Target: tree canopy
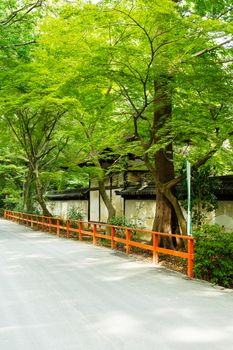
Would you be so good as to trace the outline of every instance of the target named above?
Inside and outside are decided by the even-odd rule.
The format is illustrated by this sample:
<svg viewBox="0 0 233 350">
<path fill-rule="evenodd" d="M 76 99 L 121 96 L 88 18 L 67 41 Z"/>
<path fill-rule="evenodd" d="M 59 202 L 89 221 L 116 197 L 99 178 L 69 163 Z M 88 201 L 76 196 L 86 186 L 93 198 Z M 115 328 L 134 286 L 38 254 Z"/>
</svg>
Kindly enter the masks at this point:
<svg viewBox="0 0 233 350">
<path fill-rule="evenodd" d="M 232 6 L 230 1 L 171 1 L 126 0 L 122 1 L 107 0 L 94 3 L 86 1 L 69 2 L 59 1 L 49 8 L 41 1 L 19 3 L 10 1 L 0 9 L 1 41 L 1 74 L 2 84 L 0 100 L 3 126 L 12 130 L 12 138 L 18 143 L 21 154 L 29 160 L 28 146 L 34 158 L 41 159 L 30 143 L 34 140 L 43 147 L 43 139 L 46 135 L 46 127 L 55 116 L 59 115 L 56 126 L 49 136 L 47 159 L 43 160 L 39 170 L 55 172 L 64 167 L 67 173 L 80 162 L 93 162 L 100 182 L 105 173 L 99 161 L 102 154 L 108 149 L 116 160 L 113 166 L 123 169 L 122 158 L 129 153 L 141 158 L 154 180 L 157 190 L 156 200 L 157 206 L 154 229 L 171 233 L 178 229 L 185 233 L 186 222 L 178 199 L 175 192 L 175 186 L 184 179 L 183 166 L 184 157 L 188 158 L 196 169 L 207 164 L 215 174 L 232 171 L 232 137 L 233 133 L 232 112 Z M 25 118 L 29 118 L 31 135 L 27 140 L 27 146 L 23 145 L 21 137 L 25 138 L 26 132 L 21 123 Z M 59 144 L 57 156 L 50 154 L 50 147 Z M 32 183 L 36 183 L 35 170 L 32 170 Z M 54 169 L 50 167 L 53 159 Z M 16 22 L 20 29 L 16 31 Z"/>
</svg>

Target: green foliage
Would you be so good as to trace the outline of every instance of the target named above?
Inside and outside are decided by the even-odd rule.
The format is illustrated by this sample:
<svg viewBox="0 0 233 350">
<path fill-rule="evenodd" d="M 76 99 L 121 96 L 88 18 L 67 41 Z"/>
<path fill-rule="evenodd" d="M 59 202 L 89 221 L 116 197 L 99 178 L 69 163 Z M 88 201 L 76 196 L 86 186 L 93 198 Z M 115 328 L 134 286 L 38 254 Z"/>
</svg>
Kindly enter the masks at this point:
<svg viewBox="0 0 233 350">
<path fill-rule="evenodd" d="M 41 17 L 45 9 L 44 5 L 45 1 L 43 0 L 5 0 L 0 2 L 0 61 L 1 73 L 7 66 L 12 68 L 20 61 L 26 62 L 30 60 L 31 52 L 33 52 L 33 46 L 35 46 L 36 32 L 36 28 Z"/>
<path fill-rule="evenodd" d="M 232 1 L 230 0 L 214 0 L 216 1 L 208 0 L 187 0 L 182 3 L 191 4 L 192 7 L 195 6 L 195 10 L 200 14 L 203 16 L 206 15 L 210 16 L 211 18 L 215 18 L 220 19 L 218 18 L 223 18 L 226 20 L 231 20 L 232 18 Z"/>
<path fill-rule="evenodd" d="M 192 197 L 191 203 L 192 219 L 194 226 L 199 226 L 205 223 L 205 219 L 207 218 L 207 214 L 217 208 L 218 204 L 216 195 L 216 191 L 222 186 L 220 180 L 210 176 L 211 172 L 211 166 L 207 165 L 198 169 L 192 172 L 191 199 Z M 187 187 L 186 180 L 182 182 L 177 191 L 178 193 L 178 197 L 186 210 L 187 207 L 187 199 L 183 199 L 187 196 Z"/>
<path fill-rule="evenodd" d="M 53 167 L 50 168 L 49 171 L 45 171 L 41 172 L 40 176 L 41 178 L 41 182 L 44 188 L 51 192 L 55 191 L 58 192 L 65 190 L 77 188 L 87 188 L 89 184 L 89 179 L 86 173 L 82 173 L 82 172 L 77 166 L 77 169 L 69 169 L 63 170 L 59 169 L 59 164 L 53 164 Z"/>
<path fill-rule="evenodd" d="M 20 191 L 13 191 L 11 188 L 11 192 L 3 199 L 4 207 L 5 208 L 9 210 L 22 211 L 22 202 L 21 193 L 18 192 Z"/>
<path fill-rule="evenodd" d="M 70 220 L 82 220 L 84 219 L 84 215 L 81 209 L 80 211 L 80 208 L 72 207 L 71 207 L 68 212 L 67 215 L 67 219 Z"/>
<path fill-rule="evenodd" d="M 14 146 L 8 147 L 8 150 L 3 148 L 4 144 L 4 134 L 0 142 L 1 151 L 0 162 L 0 205 L 4 208 L 8 209 L 12 209 L 12 210 L 16 208 L 17 204 L 21 202 L 23 182 L 24 177 L 25 167 L 21 160 L 14 161 L 13 155 L 14 153 Z M 13 154 L 10 153 L 13 152 Z"/>
<path fill-rule="evenodd" d="M 195 263 L 194 267 L 195 277 L 206 280 L 212 283 L 232 288 L 233 286 L 233 233 L 224 233 L 218 225 L 203 225 L 199 230 L 195 232 L 196 241 L 195 242 Z"/>
<path fill-rule="evenodd" d="M 111 218 L 108 222 L 109 224 L 117 226 L 120 226 L 132 228 L 136 228 L 137 226 L 130 220 L 126 217 L 124 216 L 115 216 Z"/>
<path fill-rule="evenodd" d="M 126 217 L 124 216 L 114 216 L 107 222 L 110 224 L 116 226 L 120 226 L 126 228 L 137 228 L 138 226 L 136 225 L 130 220 Z M 117 227 L 116 232 L 116 233 L 120 235 L 121 237 L 125 238 L 125 230 L 123 229 L 118 229 Z M 134 236 L 136 236 L 136 231 L 131 231 L 131 235 Z"/>
<path fill-rule="evenodd" d="M 12 164 L 20 157 L 25 158 L 19 166 L 28 166 L 29 154 L 32 145 L 36 156 L 42 190 L 59 189 L 86 182 L 85 175 L 79 182 L 75 179 L 82 172 L 72 170 L 79 162 L 93 165 L 85 174 L 102 178 L 108 171 L 125 169 L 123 156 L 130 153 L 147 160 L 147 167 L 162 173 L 165 169 L 156 169 L 155 154 L 173 143 L 175 174 L 182 163 L 183 149 L 186 144 L 190 144 L 189 160 L 194 164 L 213 151 L 219 172 L 229 172 L 233 170 L 232 155 L 232 65 L 229 59 L 232 45 L 215 45 L 227 39 L 232 30 L 230 22 L 231 0 L 200 0 L 172 1 L 126 0 L 122 1 L 106 0 L 94 4 L 90 1 L 51 1 L 51 13 L 41 20 L 45 7 L 45 1 L 7 0 L 0 5 L 0 72 L 1 86 L 0 109 L 2 121 L 9 121 L 3 128 L 5 134 L 10 123 L 15 134 L 1 143 L 1 149 L 9 150 L 9 143 L 15 144 L 15 136 L 19 135 L 18 142 L 21 146 L 14 149 Z M 16 193 L 21 194 L 24 181 L 20 178 L 16 186 L 6 173 L 0 185 L 3 196 L 8 193 L 4 189 L 12 188 L 12 202 L 18 201 Z M 109 153 L 104 155 L 106 161 L 114 155 L 114 164 L 107 170 L 102 168 L 103 153 L 108 147 Z M 56 112 L 63 112 L 56 126 L 49 131 L 46 127 Z M 205 185 L 205 190 L 198 194 L 201 205 L 207 207 L 209 187 Z M 227 139 L 230 146 L 226 163 L 226 149 L 222 146 Z M 171 103 L 172 114 L 163 111 L 167 104 Z M 162 116 L 159 123 L 152 118 L 157 114 Z M 126 142 L 133 134 L 136 142 Z M 36 45 L 26 45 L 36 39 Z M 47 131 L 46 145 L 42 142 Z M 22 149 L 22 142 L 26 140 L 27 145 Z M 165 154 L 170 159 L 173 154 Z"/>
</svg>

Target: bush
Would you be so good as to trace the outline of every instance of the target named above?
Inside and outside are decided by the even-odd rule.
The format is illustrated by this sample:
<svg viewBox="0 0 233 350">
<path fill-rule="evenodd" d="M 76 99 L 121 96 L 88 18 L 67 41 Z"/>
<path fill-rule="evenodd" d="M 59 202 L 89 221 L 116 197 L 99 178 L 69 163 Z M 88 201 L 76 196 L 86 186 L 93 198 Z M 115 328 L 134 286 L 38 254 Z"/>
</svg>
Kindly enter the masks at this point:
<svg viewBox="0 0 233 350">
<path fill-rule="evenodd" d="M 117 226 L 120 226 L 132 228 L 136 228 L 136 225 L 132 223 L 129 219 L 124 216 L 113 216 L 108 222 L 109 224 Z"/>
<path fill-rule="evenodd" d="M 218 225 L 203 225 L 199 230 L 194 233 L 195 238 L 196 236 L 195 249 L 194 271 L 196 277 L 202 279 L 206 280 L 212 283 L 232 288 L 233 286 L 233 233 L 224 233 Z"/>
<path fill-rule="evenodd" d="M 110 224 L 116 226 L 120 226 L 128 228 L 137 228 L 137 226 L 133 223 L 129 219 L 124 216 L 114 216 L 107 222 Z M 116 231 L 121 237 L 125 238 L 125 230 L 123 229 L 117 229 Z M 131 231 L 131 234 L 133 237 L 136 236 L 136 232 L 135 231 Z"/>
<path fill-rule="evenodd" d="M 75 207 L 72 207 L 67 213 L 67 219 L 70 220 L 82 220 L 84 219 L 84 215 L 80 209 Z"/>
</svg>

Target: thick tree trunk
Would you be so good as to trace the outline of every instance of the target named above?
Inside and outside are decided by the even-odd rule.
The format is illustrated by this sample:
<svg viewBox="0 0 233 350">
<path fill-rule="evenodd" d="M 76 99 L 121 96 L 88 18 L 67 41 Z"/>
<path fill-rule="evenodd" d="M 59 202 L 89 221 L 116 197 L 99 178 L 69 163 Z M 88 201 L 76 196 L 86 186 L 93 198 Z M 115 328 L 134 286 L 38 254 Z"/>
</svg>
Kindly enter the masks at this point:
<svg viewBox="0 0 233 350">
<path fill-rule="evenodd" d="M 160 132 L 166 124 L 171 118 L 172 111 L 172 107 L 171 96 L 168 77 L 163 77 L 159 83 L 155 82 L 154 85 L 155 94 L 154 107 L 154 142 L 156 143 L 160 141 Z M 168 233 L 172 233 L 174 225 L 173 220 L 176 221 L 176 216 L 172 205 L 161 190 L 161 189 L 157 187 L 156 194 L 156 212 L 154 221 L 153 230 L 160 232 Z M 170 143 L 163 149 L 161 149 L 155 153 L 154 160 L 155 173 L 154 174 L 155 178 L 155 182 L 158 181 L 162 184 L 164 184 L 173 179 L 174 179 L 174 175 L 173 152 L 172 144 Z"/>
<path fill-rule="evenodd" d="M 179 226 L 181 230 L 183 235 L 187 234 L 187 223 L 185 219 L 180 205 L 176 197 L 171 191 L 172 190 L 168 189 L 165 187 L 163 191 L 164 194 L 169 201 L 171 203 L 176 215 L 177 221 L 178 219 Z"/>
<path fill-rule="evenodd" d="M 156 193 L 156 212 L 153 225 L 153 231 L 165 233 L 172 233 L 172 207 L 169 202 L 166 198 L 161 192 L 161 191 L 157 190 Z M 172 248 L 173 244 L 172 240 L 168 237 L 164 237 L 160 236 L 160 245 L 164 246 L 166 248 Z"/>
<path fill-rule="evenodd" d="M 170 202 L 161 190 L 161 189 L 157 187 L 156 192 L 156 211 L 153 226 L 153 230 L 158 232 L 169 233 L 177 233 L 178 227 L 177 222 L 178 222 L 176 214 L 174 208 Z M 161 184 L 168 182 L 174 178 L 174 167 L 172 159 L 173 159 L 172 154 L 172 146 L 170 143 L 164 151 L 160 150 L 155 155 L 156 177 Z M 168 248 L 172 247 L 173 244 L 171 239 L 165 238 L 161 240 L 161 244 Z"/>
<path fill-rule="evenodd" d="M 116 211 L 106 191 L 104 181 L 103 179 L 99 179 L 98 183 L 99 185 L 99 189 L 101 197 L 107 209 L 108 213 L 108 221 L 113 217 L 116 215 Z"/>
<path fill-rule="evenodd" d="M 174 169 L 172 142 L 163 149 L 161 149 L 155 153 L 154 160 L 154 174 L 155 182 L 163 184 L 161 188 L 157 185 L 156 196 L 156 211 L 154 220 L 153 229 L 158 232 L 171 233 L 179 233 L 179 228 L 178 221 L 181 225 L 182 233 L 184 228 L 183 221 L 183 215 L 178 202 L 174 194 L 170 189 L 166 189 L 163 185 L 164 184 L 174 179 L 175 174 Z M 155 134 L 154 139 L 155 143 L 159 142 L 161 137 L 160 134 L 161 131 L 168 121 L 170 121 L 172 114 L 172 105 L 171 94 L 169 84 L 169 77 L 162 77 L 160 82 L 154 84 L 155 93 L 154 108 L 154 130 Z M 162 243 L 165 247 L 170 247 L 173 245 L 171 240 L 165 238 Z"/>
</svg>

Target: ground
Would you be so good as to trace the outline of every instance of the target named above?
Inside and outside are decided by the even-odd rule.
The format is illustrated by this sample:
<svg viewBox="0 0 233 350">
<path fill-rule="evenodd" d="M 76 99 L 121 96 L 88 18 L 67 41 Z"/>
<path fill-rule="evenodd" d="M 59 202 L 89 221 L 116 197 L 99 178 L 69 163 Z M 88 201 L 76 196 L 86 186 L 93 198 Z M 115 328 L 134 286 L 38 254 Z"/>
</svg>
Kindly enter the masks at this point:
<svg viewBox="0 0 233 350">
<path fill-rule="evenodd" d="M 185 349 L 196 350 L 222 350 L 233 348 L 233 291 L 215 288 L 209 283 L 196 280 L 189 280 L 184 275 L 167 270 L 163 267 L 157 267 L 102 247 L 94 247 L 83 242 L 68 240 L 32 230 L 8 221 L 0 220 L 0 308 L 1 312 L 0 323 L 0 348 L 4 350 L 135 350 L 181 350 Z"/>
</svg>

